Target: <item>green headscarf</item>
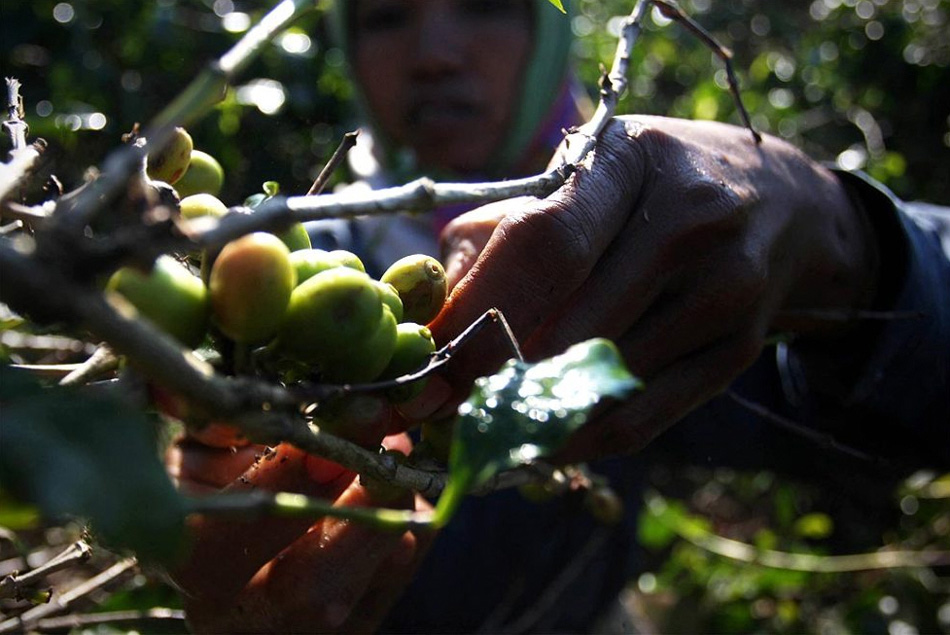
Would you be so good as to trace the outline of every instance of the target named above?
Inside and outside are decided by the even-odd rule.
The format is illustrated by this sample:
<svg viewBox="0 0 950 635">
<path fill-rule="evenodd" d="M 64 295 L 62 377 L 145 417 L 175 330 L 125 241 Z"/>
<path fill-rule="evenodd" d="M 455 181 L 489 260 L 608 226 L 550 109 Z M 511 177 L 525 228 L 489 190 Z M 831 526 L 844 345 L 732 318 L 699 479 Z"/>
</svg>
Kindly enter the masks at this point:
<svg viewBox="0 0 950 635">
<path fill-rule="evenodd" d="M 531 0 L 534 13 L 534 41 L 533 50 L 523 78 L 520 99 L 503 147 L 498 154 L 498 159 L 490 171 L 501 176 L 519 163 L 546 117 L 566 78 L 572 38 L 570 10 L 568 15 L 561 14 L 548 0 Z M 344 52 L 349 62 L 351 54 L 350 28 L 354 0 L 332 0 L 328 14 L 331 33 L 336 43 Z M 387 168 L 400 173 L 414 171 L 414 167 L 405 165 L 389 140 L 383 138 L 378 126 L 373 126 L 375 136 L 385 149 Z M 358 86 L 355 87 L 363 117 L 372 124 L 372 119 Z"/>
</svg>

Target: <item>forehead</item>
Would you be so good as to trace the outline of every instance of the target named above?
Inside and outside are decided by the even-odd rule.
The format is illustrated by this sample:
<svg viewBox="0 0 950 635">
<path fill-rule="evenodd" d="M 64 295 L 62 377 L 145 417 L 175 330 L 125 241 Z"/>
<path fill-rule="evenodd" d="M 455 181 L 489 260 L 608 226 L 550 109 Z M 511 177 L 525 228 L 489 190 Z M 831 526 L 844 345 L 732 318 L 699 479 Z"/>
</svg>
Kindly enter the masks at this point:
<svg viewBox="0 0 950 635">
<path fill-rule="evenodd" d="M 350 31 L 355 26 L 354 18 L 362 12 L 378 10 L 398 10 L 419 14 L 432 10 L 464 12 L 476 19 L 480 17 L 503 17 L 508 16 L 519 19 L 526 17 L 532 17 L 539 2 L 545 2 L 549 0 L 343 0 L 336 3 L 338 8 L 345 16 Z"/>
</svg>

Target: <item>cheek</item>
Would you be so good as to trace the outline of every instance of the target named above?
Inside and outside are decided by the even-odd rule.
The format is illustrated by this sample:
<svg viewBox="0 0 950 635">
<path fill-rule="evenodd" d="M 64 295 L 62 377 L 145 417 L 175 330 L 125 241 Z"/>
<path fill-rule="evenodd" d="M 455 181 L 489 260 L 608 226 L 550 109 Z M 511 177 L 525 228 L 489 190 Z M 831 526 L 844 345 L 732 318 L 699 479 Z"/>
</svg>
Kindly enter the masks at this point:
<svg viewBox="0 0 950 635">
<path fill-rule="evenodd" d="M 515 31 L 510 37 L 506 37 L 504 47 L 484 47 L 485 56 L 481 65 L 486 76 L 494 78 L 484 84 L 488 89 L 492 106 L 498 117 L 506 118 L 513 114 L 511 105 L 517 104 L 521 96 L 522 83 L 532 48 L 530 34 L 524 31 Z"/>
<path fill-rule="evenodd" d="M 360 52 L 354 59 L 355 80 L 359 84 L 370 109 L 381 126 L 391 135 L 399 139 L 398 123 L 403 109 L 404 93 L 407 82 L 399 56 L 378 54 L 382 51 L 393 50 L 381 45 L 372 45 L 360 47 L 367 52 Z"/>
</svg>

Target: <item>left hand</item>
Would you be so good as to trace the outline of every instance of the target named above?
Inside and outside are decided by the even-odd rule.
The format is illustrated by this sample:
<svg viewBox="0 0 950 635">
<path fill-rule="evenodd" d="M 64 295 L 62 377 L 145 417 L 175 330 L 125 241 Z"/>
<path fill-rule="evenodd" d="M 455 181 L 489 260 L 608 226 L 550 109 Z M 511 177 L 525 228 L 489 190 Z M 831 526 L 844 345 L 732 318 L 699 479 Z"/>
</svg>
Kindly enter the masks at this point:
<svg viewBox="0 0 950 635">
<path fill-rule="evenodd" d="M 584 459 L 639 449 L 670 425 L 723 390 L 760 355 L 770 330 L 790 330 L 817 338 L 827 325 L 781 317 L 783 308 L 848 309 L 865 306 L 874 293 L 875 244 L 866 224 L 835 176 L 785 142 L 768 136 L 757 146 L 746 129 L 722 124 L 651 117 L 617 118 L 604 132 L 593 154 L 566 185 L 545 200 L 517 199 L 488 206 L 454 220 L 443 233 L 447 271 L 454 286 L 445 309 L 432 326 L 438 341 L 450 339 L 491 306 L 500 308 L 531 360 L 562 352 L 569 345 L 597 335 L 615 340 L 633 372 L 648 381 L 646 391 L 611 409 L 575 437 L 571 452 Z M 474 377 L 494 371 L 507 355 L 502 343 L 460 349 L 447 375 L 454 393 L 440 411 L 448 412 L 465 396 Z"/>
</svg>

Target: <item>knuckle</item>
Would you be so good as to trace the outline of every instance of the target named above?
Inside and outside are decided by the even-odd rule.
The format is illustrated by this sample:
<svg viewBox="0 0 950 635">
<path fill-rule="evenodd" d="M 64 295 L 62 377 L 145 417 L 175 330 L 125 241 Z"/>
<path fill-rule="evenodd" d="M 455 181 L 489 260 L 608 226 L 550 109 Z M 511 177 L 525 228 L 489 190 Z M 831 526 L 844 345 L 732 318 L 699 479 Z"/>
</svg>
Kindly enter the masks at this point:
<svg viewBox="0 0 950 635">
<path fill-rule="evenodd" d="M 731 350 L 732 363 L 736 369 L 743 370 L 752 365 L 759 357 L 764 347 L 765 342 L 764 338 L 753 330 L 749 329 L 738 336 Z"/>
<path fill-rule="evenodd" d="M 499 227 L 505 238 L 521 248 L 529 248 L 540 264 L 545 277 L 562 285 L 576 284 L 586 278 L 592 266 L 592 241 L 587 223 L 577 221 L 577 214 L 562 206 L 556 206 L 552 209 L 532 211 L 521 215 L 506 218 Z"/>
<path fill-rule="evenodd" d="M 767 259 L 761 254 L 759 249 L 749 241 L 745 241 L 734 253 L 734 261 L 732 265 L 730 282 L 740 297 L 751 301 L 760 298 L 766 294 L 769 286 L 769 265 Z"/>
</svg>

